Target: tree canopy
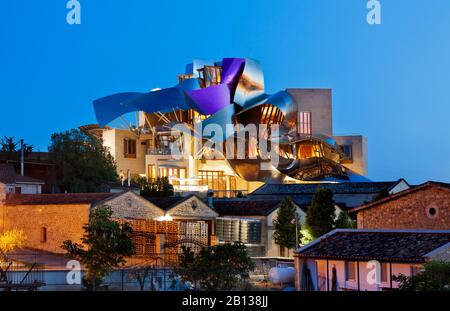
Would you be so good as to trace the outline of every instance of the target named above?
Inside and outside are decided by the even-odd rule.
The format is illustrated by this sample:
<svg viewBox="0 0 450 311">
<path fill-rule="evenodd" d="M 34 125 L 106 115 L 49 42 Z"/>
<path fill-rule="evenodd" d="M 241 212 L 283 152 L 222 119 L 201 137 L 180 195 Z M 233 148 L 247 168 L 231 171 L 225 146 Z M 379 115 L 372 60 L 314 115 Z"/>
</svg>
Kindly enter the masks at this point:
<svg viewBox="0 0 450 311">
<path fill-rule="evenodd" d="M 292 249 L 296 247 L 296 232 L 295 234 L 296 228 L 295 220 L 296 218 L 296 208 L 294 204 L 290 198 L 285 198 L 282 202 L 278 211 L 277 216 L 274 222 L 275 231 L 274 234 L 275 243 L 278 245 L 283 246 L 289 249 Z M 300 224 L 297 225 L 299 241 L 302 236 L 300 232 Z"/>
<path fill-rule="evenodd" d="M 64 241 L 61 247 L 67 251 L 68 257 L 78 259 L 87 269 L 87 273 L 85 279 L 85 284 L 90 284 L 95 291 L 96 284 L 114 268 L 125 262 L 125 257 L 133 255 L 135 250 L 133 242 L 131 238 L 133 232 L 131 227 L 128 223 L 120 224 L 112 220 L 112 211 L 110 207 L 106 206 L 99 206 L 91 211 L 89 223 L 82 227 L 85 232 L 82 238 L 82 244 L 74 243 L 69 240 Z"/>
<path fill-rule="evenodd" d="M 393 278 L 395 281 L 399 282 L 399 290 L 408 291 L 450 291 L 450 262 L 438 261 L 432 261 L 425 264 L 422 271 L 420 271 L 417 275 L 409 277 L 401 274 Z"/>
<path fill-rule="evenodd" d="M 183 252 L 180 256 L 180 261 L 179 265 L 175 270 L 181 277 L 184 282 L 191 282 L 198 285 L 201 289 L 210 290 L 231 290 L 241 285 L 249 278 L 249 274 L 254 268 L 254 264 L 249 256 L 245 245 L 239 242 L 232 244 L 217 245 L 203 249 L 196 255 L 189 247 L 183 247 Z"/>
<path fill-rule="evenodd" d="M 335 204 L 333 198 L 333 194 L 331 190 L 322 188 L 318 188 L 316 192 L 308 209 L 306 219 L 306 225 L 314 239 L 332 230 L 334 226 L 335 222 Z"/>
<path fill-rule="evenodd" d="M 101 140 L 90 136 L 77 129 L 73 129 L 62 133 L 56 133 L 51 136 L 51 144 L 49 148 L 50 156 L 50 161 L 55 164 L 56 176 L 58 186 L 61 191 L 74 192 L 101 192 L 105 182 L 113 181 L 117 180 L 116 166 L 115 162 L 108 149 L 104 147 Z"/>
</svg>

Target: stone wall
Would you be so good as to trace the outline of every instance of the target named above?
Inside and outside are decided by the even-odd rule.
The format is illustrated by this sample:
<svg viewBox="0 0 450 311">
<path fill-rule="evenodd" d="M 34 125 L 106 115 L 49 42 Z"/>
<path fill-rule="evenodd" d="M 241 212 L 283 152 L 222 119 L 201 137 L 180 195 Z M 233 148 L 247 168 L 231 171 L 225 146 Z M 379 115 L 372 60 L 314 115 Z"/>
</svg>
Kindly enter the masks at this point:
<svg viewBox="0 0 450 311">
<path fill-rule="evenodd" d="M 370 208 L 365 209 L 358 211 L 357 215 L 358 229 L 423 229 L 446 230 L 450 230 L 450 192 L 436 187 L 427 187 L 422 189 L 405 195 Z M 433 208 L 435 212 L 433 215 Z"/>
<path fill-rule="evenodd" d="M 111 207 L 113 214 L 113 218 L 122 219 L 134 219 L 153 220 L 159 217 L 164 215 L 164 211 L 158 207 L 147 200 L 136 194 L 130 191 L 129 191 L 107 201 L 103 204 L 97 204 L 100 205 L 105 205 Z"/>
<path fill-rule="evenodd" d="M 61 248 L 62 241 L 71 240 L 77 243 L 81 243 L 81 238 L 84 232 L 82 228 L 88 222 L 89 216 L 89 204 L 84 204 L 72 205 L 0 205 L 0 214 L 4 223 L 4 230 L 19 229 L 24 231 L 26 238 L 25 247 L 56 253 L 65 253 Z M 46 228 L 46 233 L 47 239 L 43 242 L 43 228 Z"/>
</svg>

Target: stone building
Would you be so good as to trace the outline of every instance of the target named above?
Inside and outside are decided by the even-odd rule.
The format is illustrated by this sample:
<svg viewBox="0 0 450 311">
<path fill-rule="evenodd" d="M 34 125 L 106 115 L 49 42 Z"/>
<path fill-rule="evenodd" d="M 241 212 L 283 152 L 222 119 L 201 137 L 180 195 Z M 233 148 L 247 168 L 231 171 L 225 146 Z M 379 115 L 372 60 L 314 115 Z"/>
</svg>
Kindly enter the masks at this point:
<svg viewBox="0 0 450 311">
<path fill-rule="evenodd" d="M 198 249 L 202 246 L 207 246 L 215 243 L 215 234 L 214 221 L 218 214 L 196 196 L 163 198 L 154 199 L 161 207 L 131 191 L 118 193 L 84 193 L 28 195 L 24 194 L 4 194 L 0 196 L 0 232 L 13 229 L 23 230 L 26 237 L 25 247 L 55 253 L 63 253 L 61 246 L 64 240 L 70 240 L 79 244 L 84 233 L 83 226 L 88 223 L 91 209 L 101 206 L 110 206 L 113 213 L 112 217 L 119 222 L 130 222 L 135 232 L 136 256 L 150 256 L 163 254 L 167 252 L 175 254 L 179 252 L 182 244 Z"/>
<path fill-rule="evenodd" d="M 295 258 L 295 282 L 297 290 L 310 291 L 374 291 L 389 290 L 398 287 L 398 283 L 393 279 L 400 274 L 408 276 L 416 275 L 427 261 L 438 260 L 450 261 L 450 230 L 388 230 L 376 229 L 372 230 L 352 229 L 337 229 L 322 236 L 296 251 Z"/>
<path fill-rule="evenodd" d="M 0 232 L 13 229 L 19 229 L 23 231 L 26 237 L 25 246 L 28 248 L 56 253 L 61 253 L 65 252 L 60 248 L 64 240 L 71 240 L 77 243 L 81 243 L 81 238 L 83 234 L 82 226 L 89 222 L 89 213 L 91 208 L 95 206 L 99 202 L 110 196 L 112 193 L 80 194 L 12 194 L 5 197 L 3 203 L 0 197 Z"/>
<path fill-rule="evenodd" d="M 349 211 L 356 214 L 358 229 L 423 229 L 446 230 L 450 230 L 450 184 L 434 182 L 428 182 L 392 195 L 372 203 L 366 204 Z"/>
</svg>

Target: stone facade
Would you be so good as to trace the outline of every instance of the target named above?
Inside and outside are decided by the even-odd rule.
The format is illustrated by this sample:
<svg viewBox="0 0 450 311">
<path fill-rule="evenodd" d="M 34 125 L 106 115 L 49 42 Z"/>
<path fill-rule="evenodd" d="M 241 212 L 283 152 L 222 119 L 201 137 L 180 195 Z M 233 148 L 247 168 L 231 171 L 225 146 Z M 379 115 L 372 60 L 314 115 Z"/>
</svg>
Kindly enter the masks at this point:
<svg viewBox="0 0 450 311">
<path fill-rule="evenodd" d="M 450 230 L 450 188 L 444 188 L 430 184 L 427 186 L 416 186 L 420 189 L 410 189 L 393 196 L 389 199 L 381 200 L 378 204 L 373 204 L 354 210 L 357 214 L 357 219 L 358 229 L 423 229 L 446 230 Z"/>
<path fill-rule="evenodd" d="M 63 241 L 70 240 L 77 243 L 81 243 L 81 238 L 83 234 L 83 225 L 88 224 L 90 204 L 50 205 L 0 205 L 0 213 L 3 230 L 19 229 L 23 231 L 26 237 L 25 247 L 56 253 L 63 253 L 65 252 L 61 247 Z"/>
<path fill-rule="evenodd" d="M 121 193 L 96 204 L 96 206 L 105 205 L 111 207 L 113 213 L 113 217 L 119 219 L 130 219 L 153 220 L 164 215 L 164 211 L 160 208 L 131 191 L 125 193 Z"/>
<path fill-rule="evenodd" d="M 206 219 L 212 219 L 217 218 L 218 214 L 206 204 L 196 196 L 192 196 L 187 199 L 181 202 L 167 211 L 167 214 L 174 218 L 185 218 Z"/>
</svg>

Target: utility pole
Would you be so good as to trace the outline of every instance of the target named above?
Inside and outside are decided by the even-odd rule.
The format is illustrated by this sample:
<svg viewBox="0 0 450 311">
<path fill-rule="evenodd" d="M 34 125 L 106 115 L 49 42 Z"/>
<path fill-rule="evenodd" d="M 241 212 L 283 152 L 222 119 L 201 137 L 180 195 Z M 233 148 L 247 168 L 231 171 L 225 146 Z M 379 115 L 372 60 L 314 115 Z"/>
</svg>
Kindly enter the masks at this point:
<svg viewBox="0 0 450 311">
<path fill-rule="evenodd" d="M 20 161 L 21 169 L 21 176 L 24 176 L 24 141 L 22 138 L 20 142 L 21 144 L 21 163 Z"/>
</svg>

